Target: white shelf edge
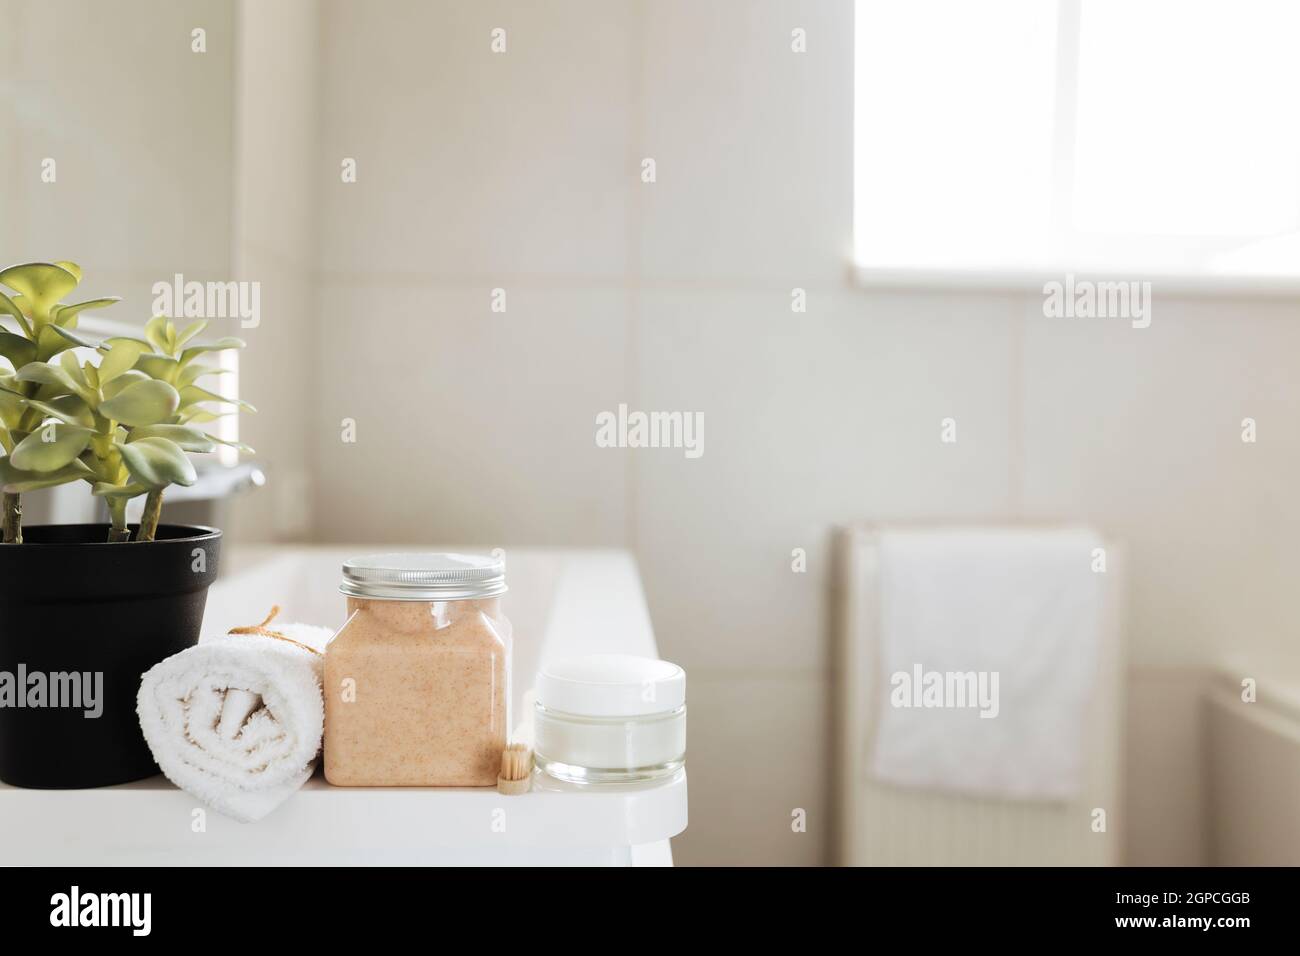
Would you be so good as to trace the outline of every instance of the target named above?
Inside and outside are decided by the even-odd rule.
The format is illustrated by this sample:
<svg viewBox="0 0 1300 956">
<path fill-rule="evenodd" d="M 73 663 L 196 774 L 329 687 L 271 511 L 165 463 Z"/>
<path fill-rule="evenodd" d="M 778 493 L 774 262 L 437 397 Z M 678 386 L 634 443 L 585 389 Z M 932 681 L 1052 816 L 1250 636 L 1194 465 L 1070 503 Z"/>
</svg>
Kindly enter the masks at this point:
<svg viewBox="0 0 1300 956">
<path fill-rule="evenodd" d="M 684 769 L 665 782 L 622 788 L 569 788 L 537 778 L 529 794 L 505 797 L 493 789 L 337 788 L 317 776 L 269 816 L 254 824 L 240 824 L 209 810 L 204 814 L 204 831 L 194 832 L 200 802 L 159 777 L 131 784 L 87 790 L 32 790 L 0 785 L 0 864 L 36 864 L 54 855 L 66 859 L 84 851 L 87 862 L 103 863 L 119 852 L 136 857 L 153 854 L 171 857 L 218 844 L 222 852 L 244 854 L 250 863 L 270 861 L 308 850 L 317 855 L 347 854 L 379 848 L 434 852 L 440 849 L 632 847 L 664 841 L 680 834 L 687 826 L 687 781 Z M 58 826 L 31 826 L 38 819 L 60 821 Z"/>
</svg>

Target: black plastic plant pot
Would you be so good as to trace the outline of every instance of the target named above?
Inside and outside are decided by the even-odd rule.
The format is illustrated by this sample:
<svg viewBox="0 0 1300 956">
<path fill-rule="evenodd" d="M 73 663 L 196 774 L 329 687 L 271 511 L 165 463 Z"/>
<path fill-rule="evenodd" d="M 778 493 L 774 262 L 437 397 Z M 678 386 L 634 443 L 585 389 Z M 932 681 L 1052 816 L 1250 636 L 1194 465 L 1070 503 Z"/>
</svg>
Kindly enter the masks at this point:
<svg viewBox="0 0 1300 956">
<path fill-rule="evenodd" d="M 198 642 L 208 589 L 217 572 L 222 532 L 208 527 L 159 525 L 154 542 L 107 543 L 108 525 L 55 525 L 23 527 L 23 544 L 0 544 L 0 780 L 15 786 L 52 789 L 96 787 L 139 780 L 159 772 L 139 728 L 135 705 L 141 675 L 157 662 Z"/>
</svg>

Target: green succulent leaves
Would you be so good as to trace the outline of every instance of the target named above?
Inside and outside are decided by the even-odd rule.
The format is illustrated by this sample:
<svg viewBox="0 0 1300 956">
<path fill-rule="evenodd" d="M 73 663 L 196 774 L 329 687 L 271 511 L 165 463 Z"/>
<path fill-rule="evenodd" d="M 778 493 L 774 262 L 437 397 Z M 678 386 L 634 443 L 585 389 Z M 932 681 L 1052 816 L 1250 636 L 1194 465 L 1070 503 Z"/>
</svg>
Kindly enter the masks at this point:
<svg viewBox="0 0 1300 956">
<path fill-rule="evenodd" d="M 168 420 L 175 414 L 180 404 L 180 394 L 168 383 L 150 379 L 132 381 L 113 397 L 100 403 L 98 411 L 103 416 L 127 426 L 145 426 L 154 425 Z"/>
<path fill-rule="evenodd" d="M 162 437 L 147 437 L 121 445 L 119 449 L 123 463 L 136 483 L 149 489 L 161 488 L 171 484 L 192 485 L 196 480 L 196 473 L 193 465 L 185 451 L 173 441 Z"/>
<path fill-rule="evenodd" d="M 92 496 L 115 500 L 125 500 L 147 493 L 150 489 L 142 485 L 132 484 L 119 485 L 106 482 L 95 482 L 92 486 Z"/>
<path fill-rule="evenodd" d="M 22 493 L 43 488 L 56 486 L 87 477 L 91 474 L 90 469 L 80 461 L 75 461 L 62 468 L 46 473 L 21 471 L 14 466 L 9 458 L 0 458 L 0 488 L 7 493 Z"/>
<path fill-rule="evenodd" d="M 181 390 L 180 395 L 181 407 L 189 407 L 204 402 L 211 402 L 232 405 L 249 412 L 256 412 L 254 407 L 243 400 L 225 398 L 200 387 L 192 385 Z"/>
<path fill-rule="evenodd" d="M 92 429 L 95 424 L 94 416 L 86 402 L 76 395 L 66 395 L 51 399 L 47 402 L 29 398 L 25 400 L 25 405 L 39 412 L 45 416 L 70 425 L 80 425 Z"/>
<path fill-rule="evenodd" d="M 156 380 L 173 385 L 179 391 L 180 401 L 175 417 L 176 423 L 193 425 L 212 421 L 224 414 L 205 407 L 212 404 L 230 406 L 250 413 L 255 411 L 252 405 L 241 400 L 227 398 L 197 385 L 198 379 L 211 375 L 223 374 L 226 370 L 214 365 L 195 363 L 196 358 L 207 353 L 245 347 L 245 342 L 235 337 L 224 337 L 210 343 L 186 346 L 207 327 L 206 321 L 198 321 L 179 331 L 171 320 L 158 316 L 145 325 L 145 339 L 155 348 L 154 352 L 141 354 L 134 368 Z M 252 451 L 245 446 L 234 443 L 219 442 L 237 447 L 242 451 Z"/>
<path fill-rule="evenodd" d="M 65 392 L 75 394 L 85 399 L 86 386 L 75 378 L 65 366 L 36 361 L 28 363 L 18 370 L 15 378 L 18 382 L 52 386 Z"/>
<path fill-rule="evenodd" d="M 116 336 L 100 341 L 76 331 L 81 313 L 114 305 L 119 299 L 106 296 L 70 304 L 61 301 L 81 282 L 81 268 L 71 261 L 27 263 L 0 270 L 0 284 L 13 291 L 0 296 L 0 352 L 0 487 L 9 495 L 78 480 L 89 482 L 93 495 L 106 499 L 118 535 L 110 540 L 125 540 L 125 500 L 148 493 L 156 517 L 157 495 L 170 484 L 192 485 L 198 476 L 189 455 L 213 452 L 220 444 L 251 453 L 247 446 L 210 436 L 200 426 L 240 409 L 254 411 L 249 403 L 225 397 L 196 383 L 227 371 L 218 364 L 195 361 L 209 353 L 245 346 L 234 336 L 201 342 L 207 321 L 196 321 L 180 329 L 164 315 L 147 321 L 140 336 Z"/>
<path fill-rule="evenodd" d="M 130 444 L 145 438 L 164 438 L 174 443 L 185 451 L 199 453 L 214 452 L 217 443 L 208 435 L 196 427 L 176 424 L 156 424 L 132 429 L 127 440 Z"/>
<path fill-rule="evenodd" d="M 0 272 L 0 283 L 18 292 L 28 304 L 27 311 L 38 327 L 50 320 L 50 309 L 65 295 L 73 290 L 79 283 L 81 272 L 75 264 L 66 262 L 56 263 L 37 262 L 13 266 Z"/>
<path fill-rule="evenodd" d="M 14 318 L 25 333 L 31 334 L 31 328 L 26 317 L 16 302 L 7 295 L 0 291 L 0 313 L 6 314 Z"/>
<path fill-rule="evenodd" d="M 8 458 L 16 469 L 43 473 L 57 471 L 77 459 L 86 448 L 94 432 L 91 428 L 52 422 L 42 426 L 18 443 Z"/>
<path fill-rule="evenodd" d="M 189 364 L 198 355 L 209 352 L 244 347 L 245 343 L 237 337 L 224 337 L 212 343 L 194 346 L 184 349 L 180 355 L 180 362 L 182 366 Z"/>
<path fill-rule="evenodd" d="M 76 328 L 77 318 L 81 312 L 108 307 L 120 301 L 120 297 L 107 297 L 74 304 L 56 306 L 51 309 L 51 317 L 57 327 L 70 328 Z"/>
<path fill-rule="evenodd" d="M 37 356 L 37 346 L 27 338 L 7 332 L 0 331 L 0 355 L 7 359 L 16 371 L 25 365 L 36 360 Z"/>
<path fill-rule="evenodd" d="M 99 383 L 101 387 L 134 367 L 145 350 L 143 344 L 127 339 L 115 339 L 111 348 L 101 361 L 98 370 Z"/>
</svg>

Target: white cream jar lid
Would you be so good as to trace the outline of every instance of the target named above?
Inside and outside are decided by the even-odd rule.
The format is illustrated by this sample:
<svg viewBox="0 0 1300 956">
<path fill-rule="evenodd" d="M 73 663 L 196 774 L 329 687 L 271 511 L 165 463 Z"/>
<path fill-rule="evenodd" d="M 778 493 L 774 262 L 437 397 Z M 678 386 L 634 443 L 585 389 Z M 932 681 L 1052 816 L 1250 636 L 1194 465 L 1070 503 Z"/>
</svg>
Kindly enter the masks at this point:
<svg viewBox="0 0 1300 956">
<path fill-rule="evenodd" d="M 536 702 L 549 710 L 586 717 L 617 717 L 640 716 L 673 712 L 685 704 L 685 672 L 680 666 L 663 660 L 621 654 L 594 654 L 554 661 L 544 665 L 536 680 Z"/>
</svg>

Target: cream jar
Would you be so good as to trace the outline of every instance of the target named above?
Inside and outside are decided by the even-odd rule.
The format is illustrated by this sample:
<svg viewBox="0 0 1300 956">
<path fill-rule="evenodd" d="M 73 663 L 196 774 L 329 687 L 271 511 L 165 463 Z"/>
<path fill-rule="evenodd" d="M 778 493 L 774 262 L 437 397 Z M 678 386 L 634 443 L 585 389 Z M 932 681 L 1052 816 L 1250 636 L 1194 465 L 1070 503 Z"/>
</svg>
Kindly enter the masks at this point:
<svg viewBox="0 0 1300 956">
<path fill-rule="evenodd" d="M 379 554 L 351 559 L 344 564 L 341 591 L 347 596 L 348 620 L 326 647 L 323 683 L 325 705 L 324 766 L 327 782 L 342 786 L 495 786 L 507 737 L 512 634 L 499 597 L 506 591 L 503 562 L 493 558 L 461 554 Z"/>
<path fill-rule="evenodd" d="M 595 784 L 651 780 L 670 775 L 683 766 L 686 746 L 685 675 L 683 668 L 666 661 L 626 655 L 598 654 L 562 660 L 545 665 L 537 678 L 534 723 L 535 762 L 542 772 L 569 783 Z"/>
</svg>

